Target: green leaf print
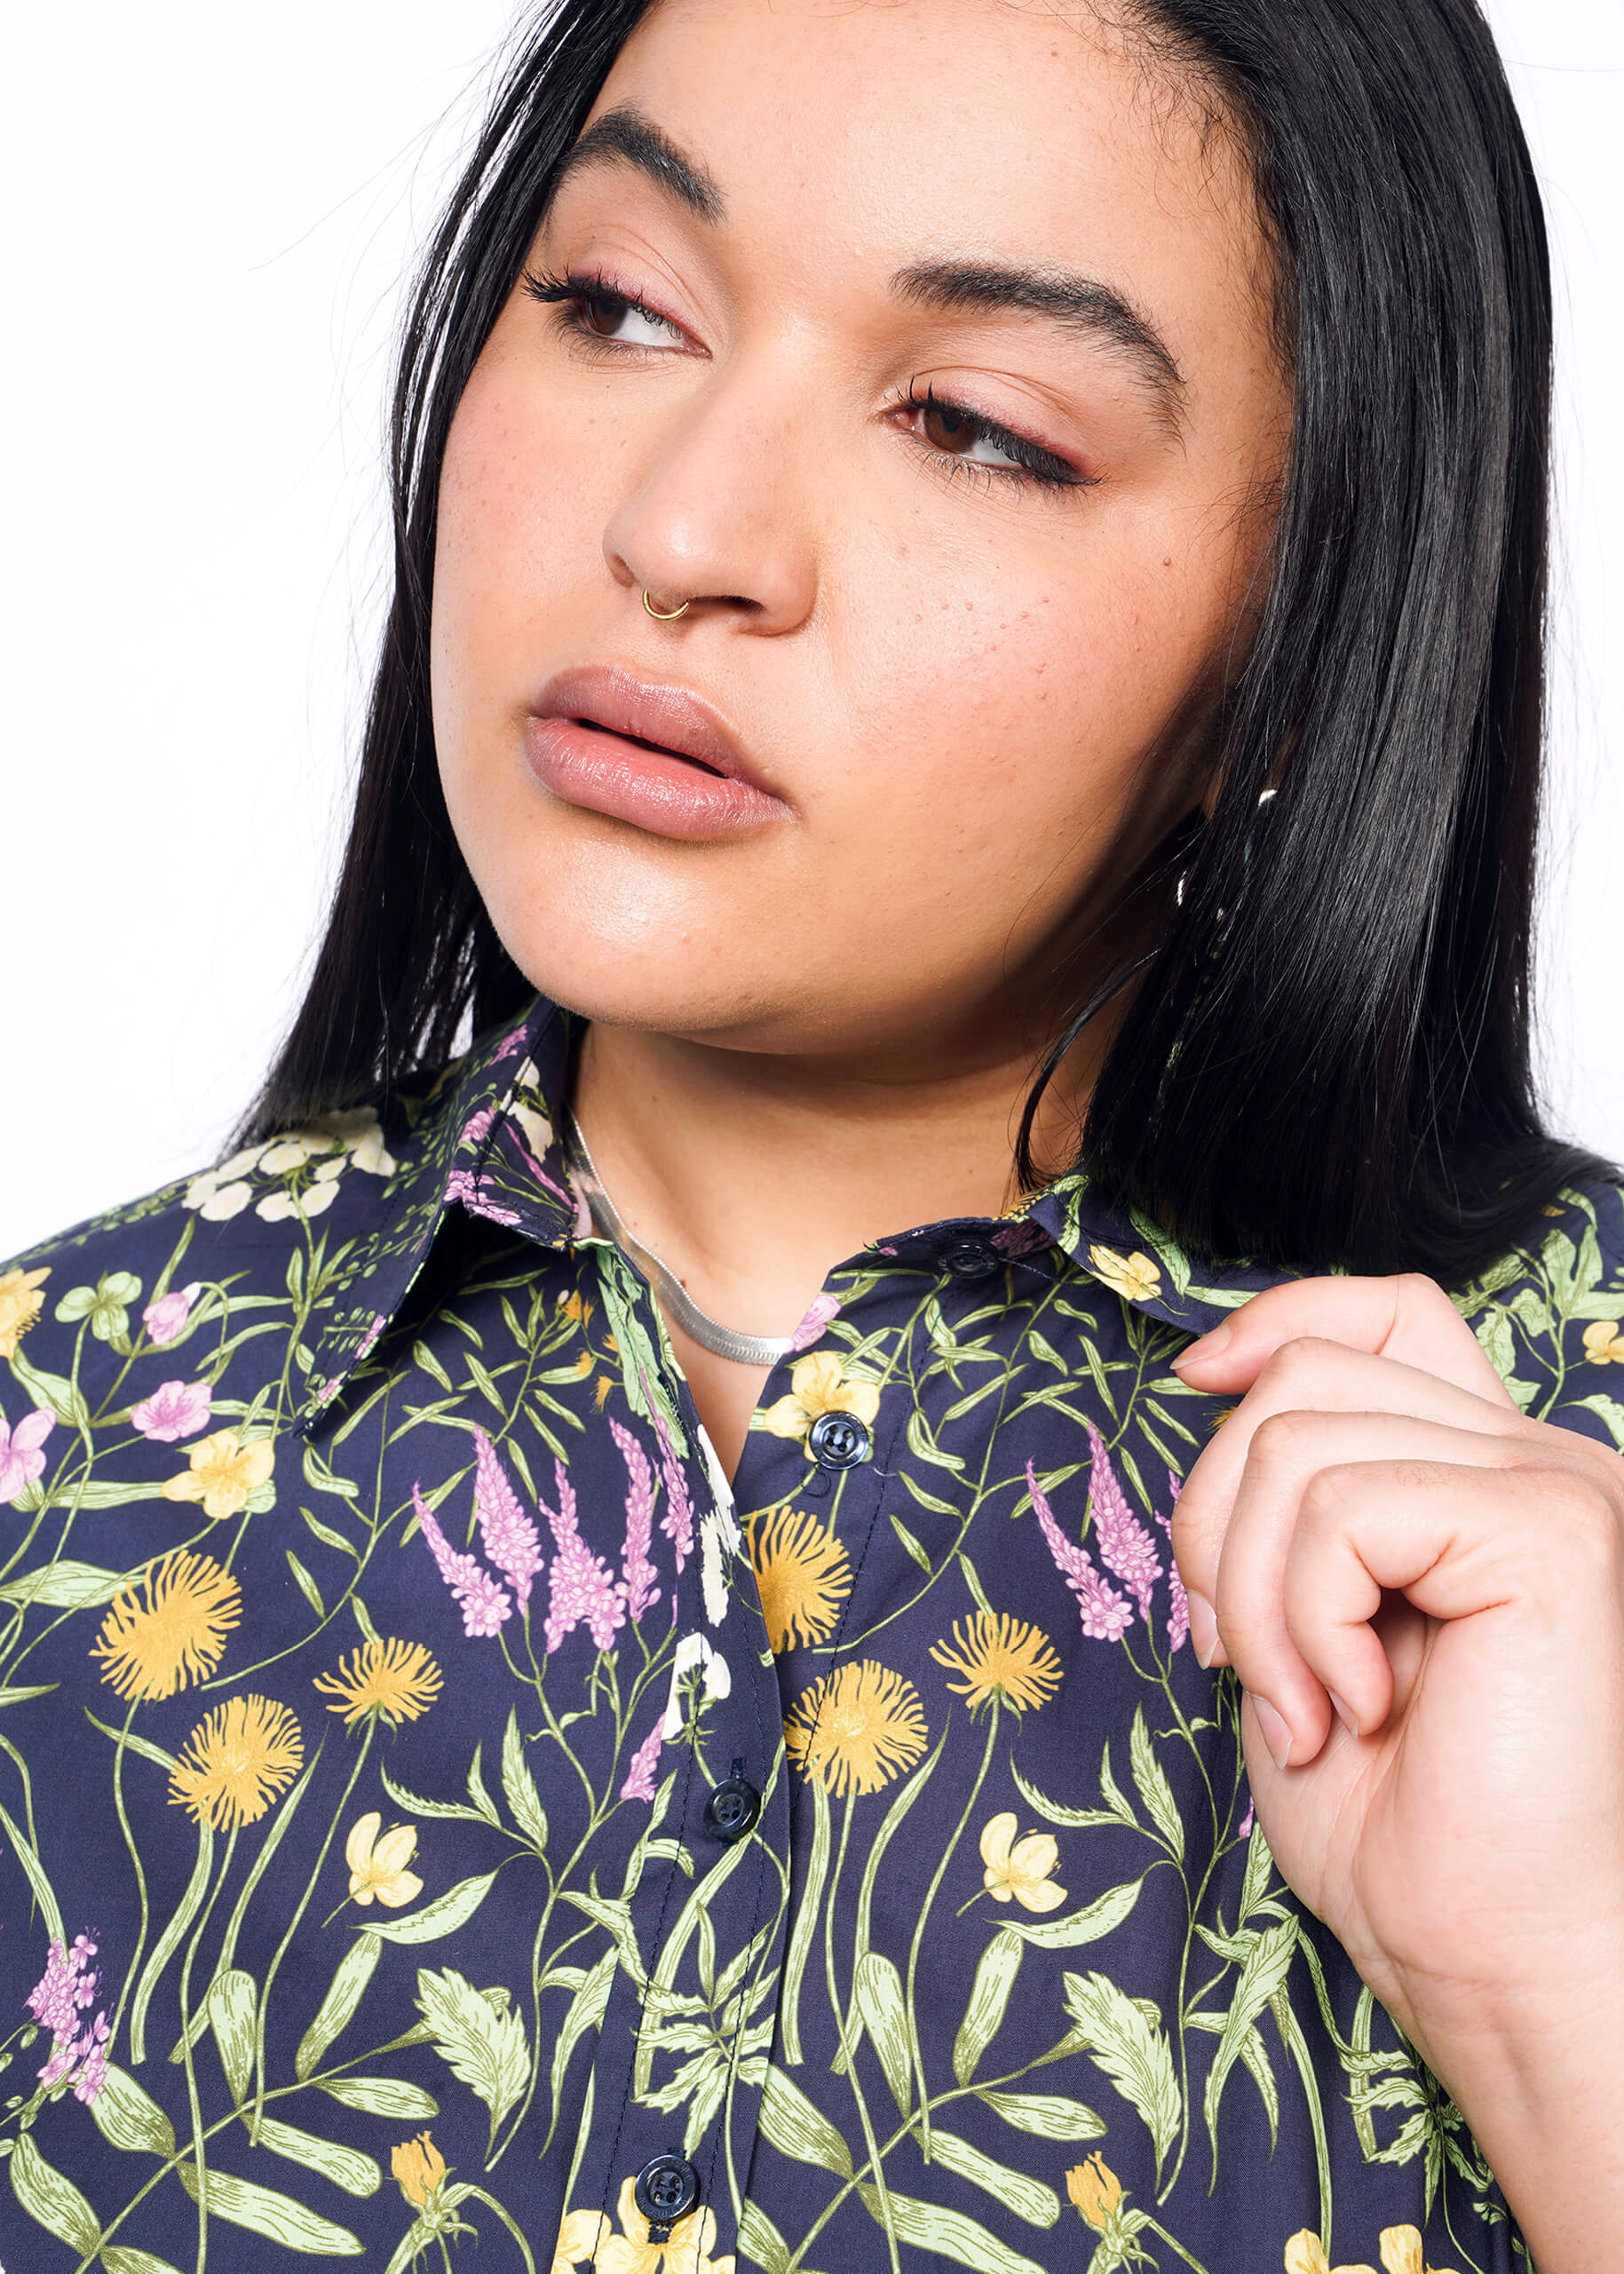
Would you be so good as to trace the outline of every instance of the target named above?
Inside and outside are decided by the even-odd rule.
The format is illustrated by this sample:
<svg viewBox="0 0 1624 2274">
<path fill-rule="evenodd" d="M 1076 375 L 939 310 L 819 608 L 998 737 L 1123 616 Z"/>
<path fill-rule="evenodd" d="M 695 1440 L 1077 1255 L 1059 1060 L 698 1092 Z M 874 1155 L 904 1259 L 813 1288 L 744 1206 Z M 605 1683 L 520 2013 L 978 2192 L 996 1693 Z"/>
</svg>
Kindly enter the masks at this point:
<svg viewBox="0 0 1624 2274">
<path fill-rule="evenodd" d="M 1620 1449 L 1624 1451 L 1624 1404 L 1604 1394 L 1594 1393 L 1573 1401 L 1579 1406 L 1596 1413 L 1607 1428 Z"/>
<path fill-rule="evenodd" d="M 1143 1882 L 1136 1880 L 1111 1890 L 1082 1910 L 1059 1917 L 1033 1921 L 1012 1921 L 1008 1930 L 1032 1946 L 1050 1950 L 1078 1947 L 1102 1938 L 1115 1930 L 1130 1914 L 1137 1902 Z"/>
<path fill-rule="evenodd" d="M 531 2069 L 525 2029 L 517 2015 L 498 2011 L 487 1997 L 453 1968 L 437 1973 L 424 1969 L 418 1971 L 418 2006 L 432 2032 L 434 2047 L 454 2072 L 490 2110 L 492 2142 L 498 2124 L 524 2092 Z"/>
<path fill-rule="evenodd" d="M 101 2253 L 101 2263 L 106 2274 L 179 2274 L 179 2270 L 172 2263 L 141 2249 L 121 2246 L 108 2246 Z"/>
<path fill-rule="evenodd" d="M 976 2270 L 974 2274 L 1046 2274 L 1034 2262 L 1009 2248 L 981 2222 L 945 2207 L 929 2204 L 891 2191 L 886 2198 L 890 2213 L 890 2230 L 899 2240 Z M 857 2189 L 861 2199 L 877 2221 L 882 2220 L 878 2189 L 865 2183 Z"/>
<path fill-rule="evenodd" d="M 51 1939 L 66 1943 L 66 1938 L 59 1906 L 36 1850 L 4 1809 L 0 1806 L 0 1825 L 8 1837 L 44 1916 Z"/>
<path fill-rule="evenodd" d="M 87 2257 L 96 2253 L 100 2242 L 100 2225 L 90 2204 L 75 2185 L 43 2159 L 28 2134 L 19 2135 L 8 2164 L 12 2191 L 20 2207 L 39 2224 Z"/>
<path fill-rule="evenodd" d="M 314 2254 L 359 2256 L 364 2247 L 353 2232 L 329 2221 L 279 2191 L 210 2169 L 205 2184 L 208 2215 L 247 2228 L 286 2246 Z M 197 2172 L 191 2162 L 184 2161 L 176 2166 L 177 2175 L 194 2201 L 198 2195 Z"/>
<path fill-rule="evenodd" d="M 1023 1955 L 1024 1943 L 1009 1927 L 999 1929 L 983 1952 L 977 1969 L 965 2015 L 956 2037 L 953 2058 L 955 2080 L 962 2086 L 970 2082 L 981 2058 L 1003 2020 Z"/>
<path fill-rule="evenodd" d="M 1085 2104 L 1068 2096 L 1034 2093 L 1017 2093 L 984 2089 L 977 2096 L 1007 2123 L 1035 2135 L 1066 2144 L 1103 2136 L 1108 2128 L 1103 2119 Z"/>
<path fill-rule="evenodd" d="M 365 2199 L 376 2192 L 382 2180 L 381 2167 L 370 2156 L 269 2117 L 261 2119 L 257 2144 L 293 2161 L 313 2169 L 352 2195 Z"/>
<path fill-rule="evenodd" d="M 527 1759 L 515 1707 L 511 1709 L 503 1745 L 501 1768 L 503 1792 L 514 1819 L 539 1852 L 545 1850 L 548 1836 L 548 1821 Z"/>
<path fill-rule="evenodd" d="M 1142 1705 L 1136 1708 L 1130 1736 L 1130 1763 L 1134 1780 L 1150 1818 L 1163 1836 L 1176 1860 L 1182 1862 L 1184 1851 L 1184 1830 L 1169 1780 L 1156 1758 Z"/>
<path fill-rule="evenodd" d="M 1158 2171 L 1179 2128 L 1183 2101 L 1165 2032 L 1106 1977 L 1097 1972 L 1083 1976 L 1068 1973 L 1064 1977 L 1067 2008 L 1075 2024 L 1072 2038 L 1078 2048 L 1087 2050 L 1145 2123 L 1157 2151 Z"/>
<path fill-rule="evenodd" d="M 415 1945 L 440 1938 L 463 1926 L 479 1910 L 496 1877 L 495 1870 L 461 1881 L 433 1901 L 405 1917 L 372 1925 L 361 1931 L 398 1944 Z"/>
<path fill-rule="evenodd" d="M 375 1932 L 362 1931 L 342 1959 L 316 2015 L 297 2048 L 295 2063 L 296 2074 L 301 2081 L 309 2075 L 353 2017 L 380 1958 L 382 1945 Z"/>
<path fill-rule="evenodd" d="M 163 2111 L 129 2072 L 109 2062 L 100 2088 L 90 2104 L 91 2115 L 104 2137 L 114 2146 L 130 2151 L 144 2151 L 167 2158 L 174 2153 L 176 2142 L 172 2123 Z"/>
<path fill-rule="evenodd" d="M 1058 2217 L 1060 2205 L 1053 2188 L 992 2158 L 972 2144 L 935 2127 L 931 2135 L 931 2156 L 958 2176 L 984 2190 L 1027 2222 L 1045 2229 L 1053 2225 Z"/>
<path fill-rule="evenodd" d="M 234 1969 L 217 1977 L 209 1990 L 207 2003 L 208 2020 L 215 2036 L 226 2077 L 235 2101 L 242 2100 L 253 2067 L 257 1988 L 251 1976 Z"/>
<path fill-rule="evenodd" d="M 891 1959 L 870 1949 L 861 1953 L 855 1969 L 854 1993 L 858 2011 L 872 2041 L 899 2114 L 907 2115 L 911 2102 L 910 2081 L 911 2058 L 907 2023 L 900 1976 Z"/>
<path fill-rule="evenodd" d="M 413 2123 L 432 2120 L 439 2114 L 439 2104 L 433 2096 L 415 2084 L 391 2077 L 336 2077 L 321 2083 L 319 2088 L 342 2105 L 396 2122 Z"/>
<path fill-rule="evenodd" d="M 1271 1927 L 1253 1940 L 1242 1968 L 1208 2077 L 1203 2099 L 1203 2112 L 1213 2146 L 1216 2167 L 1218 2151 L 1216 2120 L 1224 2084 L 1263 2009 L 1281 1989 L 1298 1941 L 1298 1921 L 1288 1920 Z"/>
<path fill-rule="evenodd" d="M 139 1573 L 120 1573 L 67 1559 L 38 1567 L 0 1588 L 0 1598 L 19 1605 L 36 1604 L 56 1608 L 76 1609 L 99 1607 L 111 1602 Z"/>
<path fill-rule="evenodd" d="M 846 2142 L 800 2088 L 778 2068 L 771 2068 L 765 2080 L 759 2119 L 762 2130 L 773 2145 L 793 2159 L 820 2167 L 849 2180 L 853 2172 Z"/>
</svg>

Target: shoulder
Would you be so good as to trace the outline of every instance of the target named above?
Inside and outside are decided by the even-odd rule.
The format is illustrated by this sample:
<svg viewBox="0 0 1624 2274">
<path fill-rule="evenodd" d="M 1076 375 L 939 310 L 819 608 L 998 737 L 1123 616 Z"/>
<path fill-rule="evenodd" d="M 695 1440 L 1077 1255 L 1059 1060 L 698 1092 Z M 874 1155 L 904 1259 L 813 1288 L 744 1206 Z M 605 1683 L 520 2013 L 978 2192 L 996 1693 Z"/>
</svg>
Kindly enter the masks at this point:
<svg viewBox="0 0 1624 2274">
<path fill-rule="evenodd" d="M 1457 1304 L 1523 1411 L 1624 1449 L 1624 1186 L 1607 1180 L 1562 1192 L 1544 1210 L 1521 1247 L 1510 1251 L 1455 1296 Z"/>
<path fill-rule="evenodd" d="M 421 1147 L 409 1104 L 392 1101 L 381 1113 L 369 1109 L 319 1117 L 303 1127 L 242 1149 L 219 1163 L 67 1230 L 0 1266 L 0 1354 L 24 1398 L 61 1411 L 64 1379 L 95 1403 L 96 1390 L 151 1358 L 174 1353 L 208 1327 L 211 1343 L 251 1327 L 268 1299 L 304 1294 L 295 1307 L 307 1314 L 318 1289 L 329 1302 L 349 1280 L 391 1216 Z"/>
</svg>

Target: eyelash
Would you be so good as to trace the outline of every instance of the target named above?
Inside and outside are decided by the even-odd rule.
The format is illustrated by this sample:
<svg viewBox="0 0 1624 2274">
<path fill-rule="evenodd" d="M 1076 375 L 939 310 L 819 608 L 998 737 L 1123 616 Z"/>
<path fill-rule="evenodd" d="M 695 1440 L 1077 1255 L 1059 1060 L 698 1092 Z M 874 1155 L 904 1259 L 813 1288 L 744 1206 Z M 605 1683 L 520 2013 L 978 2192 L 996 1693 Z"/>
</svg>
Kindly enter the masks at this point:
<svg viewBox="0 0 1624 2274">
<path fill-rule="evenodd" d="M 984 476 L 992 483 L 1010 480 L 1052 493 L 1094 487 L 1100 478 L 1087 475 L 1033 441 L 928 386 L 921 395 L 915 381 L 894 399 L 893 408 L 939 411 L 969 426 L 972 440 L 989 442 L 1017 462 L 1007 468 L 969 461 L 945 451 L 927 448 L 927 454 L 947 480 Z M 525 273 L 525 292 L 538 303 L 557 307 L 558 325 L 582 345 L 595 352 L 618 353 L 614 344 L 590 330 L 584 320 L 583 306 L 594 303 L 639 314 L 653 324 L 670 326 L 671 320 L 602 273 L 569 273 L 560 276 L 545 271 Z"/>
</svg>

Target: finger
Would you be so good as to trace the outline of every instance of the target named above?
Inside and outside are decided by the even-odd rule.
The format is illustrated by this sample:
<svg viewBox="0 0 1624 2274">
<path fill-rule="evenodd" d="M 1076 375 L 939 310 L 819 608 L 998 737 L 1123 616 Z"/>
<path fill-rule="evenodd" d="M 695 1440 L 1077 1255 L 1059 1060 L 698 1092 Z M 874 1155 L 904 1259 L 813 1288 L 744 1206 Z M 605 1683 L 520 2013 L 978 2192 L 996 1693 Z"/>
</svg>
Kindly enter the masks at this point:
<svg viewBox="0 0 1624 2274">
<path fill-rule="evenodd" d="M 1285 1614 L 1295 1645 L 1342 1702 L 1351 1733 L 1370 1735 L 1386 1721 L 1393 1701 L 1393 1669 L 1372 1629 L 1355 1616 L 1359 1604 L 1400 1594 L 1417 1613 L 1449 1628 L 1517 1612 L 1541 1596 L 1548 1601 L 1539 1623 L 1551 1649 L 1562 1652 L 1579 1574 L 1592 1569 L 1616 1588 L 1619 1562 L 1619 1512 L 1616 1499 L 1589 1466 L 1546 1454 L 1486 1474 L 1446 1463 L 1374 1462 L 1324 1469 L 1311 1480 L 1290 1549 L 1285 1577 Z M 1293 1766 L 1312 1756 L 1294 1742 L 1288 1755 Z M 1510 1647 L 1527 1654 L 1528 1629 Z"/>
<path fill-rule="evenodd" d="M 1492 1402 L 1428 1372 L 1333 1343 L 1299 1338 L 1284 1345 L 1269 1358 L 1252 1387 L 1199 1457 L 1183 1487 L 1173 1516 L 1172 1538 L 1181 1577 L 1192 1601 L 1192 1631 L 1199 1654 L 1208 1663 L 1224 1662 L 1208 1652 L 1214 1638 L 1211 1613 L 1218 1561 L 1240 1486 L 1259 1430 L 1283 1414 L 1392 1414 L 1480 1435 L 1490 1446 L 1537 1433 L 1509 1402 Z"/>
<path fill-rule="evenodd" d="M 1440 1287 L 1421 1274 L 1406 1273 L 1385 1278 L 1325 1277 L 1284 1283 L 1251 1299 L 1220 1327 L 1194 1343 L 1172 1362 L 1176 1371 L 1193 1386 L 1217 1391 L 1243 1391 L 1249 1388 L 1268 1359 L 1283 1345 L 1304 1336 L 1331 1340 L 1429 1373 L 1495 1405 L 1509 1408 L 1512 1402 L 1477 1340 Z"/>
<path fill-rule="evenodd" d="M 1300 1631 L 1289 1580 L 1301 1534 L 1335 1494 L 1323 1479 L 1415 1472 L 1483 1480 L 1485 1471 L 1504 1471 L 1507 1446 L 1479 1433 L 1384 1414 L 1332 1415 L 1295 1413 L 1274 1417 L 1257 1431 L 1222 1546 L 1213 1600 L 1217 1636 L 1226 1658 L 1258 1705 L 1260 1723 L 1273 1732 L 1269 1750 L 1299 1762 L 1316 1755 L 1328 1731 L 1332 1710 L 1366 1728 L 1385 1718 L 1391 1695 L 1391 1669 L 1369 1622 L 1381 1607 L 1381 1585 L 1367 1571 L 1339 1571 L 1342 1588 Z"/>
</svg>

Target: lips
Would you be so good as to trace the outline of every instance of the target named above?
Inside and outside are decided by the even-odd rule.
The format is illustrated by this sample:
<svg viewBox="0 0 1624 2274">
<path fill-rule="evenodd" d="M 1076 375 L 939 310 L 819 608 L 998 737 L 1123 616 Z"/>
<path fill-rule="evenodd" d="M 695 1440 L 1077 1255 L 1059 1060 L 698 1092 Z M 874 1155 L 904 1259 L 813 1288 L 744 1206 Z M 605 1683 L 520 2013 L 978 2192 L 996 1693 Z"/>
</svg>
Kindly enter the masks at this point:
<svg viewBox="0 0 1624 2274">
<path fill-rule="evenodd" d="M 583 666 L 558 674 L 546 685 L 526 727 L 526 757 L 541 785 L 566 804 L 627 822 L 657 836 L 697 841 L 738 836 L 788 816 L 788 807 L 761 781 L 740 739 L 715 710 L 685 688 L 645 682 L 616 666 Z"/>
</svg>

